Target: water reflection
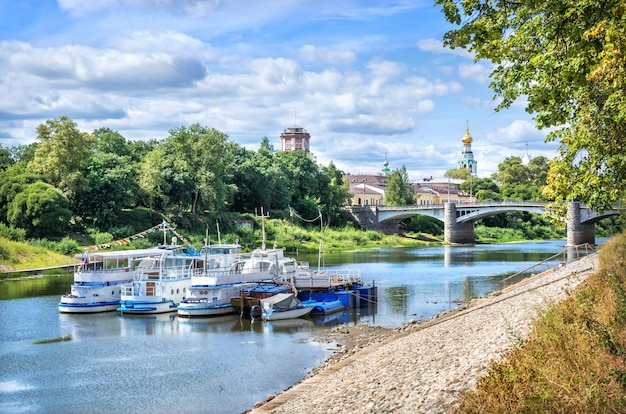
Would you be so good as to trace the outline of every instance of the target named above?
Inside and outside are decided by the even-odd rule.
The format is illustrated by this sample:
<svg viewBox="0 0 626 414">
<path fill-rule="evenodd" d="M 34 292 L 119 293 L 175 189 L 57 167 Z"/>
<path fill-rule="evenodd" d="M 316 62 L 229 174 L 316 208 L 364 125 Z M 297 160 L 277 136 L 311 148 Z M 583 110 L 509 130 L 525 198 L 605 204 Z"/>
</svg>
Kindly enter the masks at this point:
<svg viewBox="0 0 626 414">
<path fill-rule="evenodd" d="M 406 285 L 390 287 L 384 290 L 385 299 L 389 310 L 396 314 L 405 314 L 407 309 L 408 300 L 410 288 Z"/>
</svg>

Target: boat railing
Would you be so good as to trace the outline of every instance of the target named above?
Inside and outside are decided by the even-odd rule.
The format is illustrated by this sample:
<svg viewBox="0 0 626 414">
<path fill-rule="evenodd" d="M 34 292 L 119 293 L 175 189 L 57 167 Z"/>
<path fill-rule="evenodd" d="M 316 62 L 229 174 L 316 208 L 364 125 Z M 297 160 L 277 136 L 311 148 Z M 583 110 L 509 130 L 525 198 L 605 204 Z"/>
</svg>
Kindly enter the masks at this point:
<svg viewBox="0 0 626 414">
<path fill-rule="evenodd" d="M 132 278 L 131 268 L 112 268 L 110 269 L 93 269 L 83 270 L 75 273 L 74 280 L 77 282 L 97 282 L 104 281 L 110 279 L 111 275 L 116 274 L 120 274 L 120 276 L 129 275 L 128 279 Z"/>
</svg>

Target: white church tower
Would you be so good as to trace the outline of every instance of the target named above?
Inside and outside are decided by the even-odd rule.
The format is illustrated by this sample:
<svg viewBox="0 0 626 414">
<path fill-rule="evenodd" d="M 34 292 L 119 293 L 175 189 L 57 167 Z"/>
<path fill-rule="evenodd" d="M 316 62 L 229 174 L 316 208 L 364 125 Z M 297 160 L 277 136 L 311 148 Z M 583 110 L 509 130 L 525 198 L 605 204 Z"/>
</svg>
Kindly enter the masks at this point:
<svg viewBox="0 0 626 414">
<path fill-rule="evenodd" d="M 466 127 L 466 132 L 462 139 L 463 145 L 462 155 L 462 159 L 458 161 L 459 168 L 469 169 L 472 175 L 476 176 L 477 172 L 477 162 L 475 161 L 473 153 L 471 148 L 471 144 L 473 140 L 469 132 L 469 126 Z"/>
</svg>

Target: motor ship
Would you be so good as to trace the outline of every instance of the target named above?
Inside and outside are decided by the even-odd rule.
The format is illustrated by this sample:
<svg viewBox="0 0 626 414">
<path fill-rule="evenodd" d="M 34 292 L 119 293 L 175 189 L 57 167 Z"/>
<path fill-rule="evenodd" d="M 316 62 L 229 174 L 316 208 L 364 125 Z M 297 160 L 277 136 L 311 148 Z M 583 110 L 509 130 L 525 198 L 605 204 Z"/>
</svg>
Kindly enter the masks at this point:
<svg viewBox="0 0 626 414">
<path fill-rule="evenodd" d="M 176 312 L 178 305 L 188 294 L 193 275 L 201 273 L 204 267 L 203 257 L 196 251 L 175 246 L 169 246 L 159 255 L 143 258 L 135 270 L 132 281 L 121 286 L 120 302 L 116 310 L 123 314 L 154 314 L 172 312 Z"/>
<path fill-rule="evenodd" d="M 84 252 L 74 257 L 74 279 L 69 292 L 61 297 L 58 307 L 60 313 L 93 313 L 113 311 L 119 306 L 121 295 L 121 286 L 132 281 L 134 268 L 143 258 L 161 255 L 165 250 L 156 248 L 113 251 Z"/>
<path fill-rule="evenodd" d="M 193 276 L 189 294 L 178 306 L 178 315 L 183 317 L 202 316 L 214 316 L 234 313 L 238 310 L 232 305 L 232 299 L 239 296 L 242 291 L 263 282 L 272 282 L 280 273 L 282 268 L 280 264 L 285 260 L 282 249 L 258 249 L 249 254 L 239 254 L 235 252 L 236 246 L 211 246 L 209 250 L 210 254 L 205 262 L 207 268 L 201 273 Z"/>
</svg>

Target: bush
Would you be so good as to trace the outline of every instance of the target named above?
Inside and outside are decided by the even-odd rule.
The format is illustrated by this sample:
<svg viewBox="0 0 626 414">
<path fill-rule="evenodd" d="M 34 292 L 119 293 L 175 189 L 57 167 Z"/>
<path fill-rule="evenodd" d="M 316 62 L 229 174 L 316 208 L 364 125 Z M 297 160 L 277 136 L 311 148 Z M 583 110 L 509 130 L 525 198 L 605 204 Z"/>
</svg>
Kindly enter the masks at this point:
<svg viewBox="0 0 626 414">
<path fill-rule="evenodd" d="M 110 233 L 106 232 L 102 232 L 100 233 L 96 233 L 94 237 L 94 241 L 95 245 L 99 245 L 107 243 L 113 241 L 113 235 Z"/>
<path fill-rule="evenodd" d="M 80 245 L 74 240 L 67 237 L 56 243 L 51 246 L 53 251 L 68 256 L 72 256 L 80 251 Z"/>
<path fill-rule="evenodd" d="M 8 226 L 3 223 L 0 223 L 0 236 L 8 239 L 14 241 L 20 241 L 20 242 L 25 240 L 26 232 L 24 229 L 11 227 Z"/>
</svg>

